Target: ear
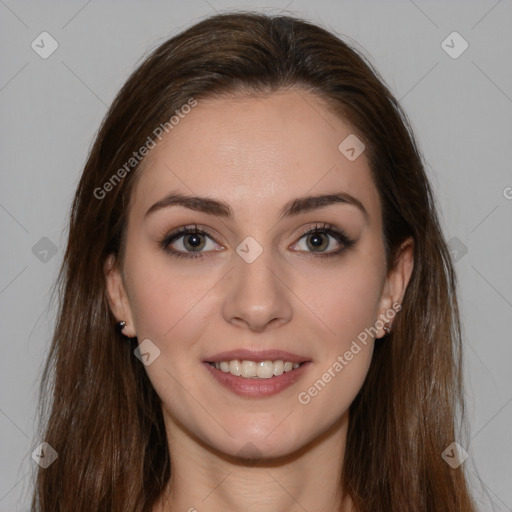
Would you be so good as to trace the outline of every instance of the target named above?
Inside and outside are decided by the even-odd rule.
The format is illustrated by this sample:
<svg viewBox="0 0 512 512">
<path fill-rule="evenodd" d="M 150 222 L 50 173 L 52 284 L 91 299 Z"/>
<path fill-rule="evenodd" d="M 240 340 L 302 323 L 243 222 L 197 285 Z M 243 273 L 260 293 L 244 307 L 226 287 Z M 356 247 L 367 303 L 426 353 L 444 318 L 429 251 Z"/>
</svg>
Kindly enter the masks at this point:
<svg viewBox="0 0 512 512">
<path fill-rule="evenodd" d="M 110 254 L 107 258 L 104 265 L 104 271 L 109 304 L 112 312 L 117 321 L 123 321 L 127 324 L 123 330 L 123 334 L 128 337 L 136 337 L 136 332 L 131 309 L 121 272 L 114 254 Z"/>
<path fill-rule="evenodd" d="M 395 257 L 394 264 L 388 273 L 382 292 L 379 310 L 379 318 L 384 322 L 388 322 L 391 329 L 392 321 L 386 313 L 391 309 L 396 310 L 396 305 L 393 309 L 393 304 L 402 304 L 406 289 L 413 271 L 414 261 L 414 242 L 412 237 L 408 237 L 401 245 Z M 377 338 L 383 337 L 387 332 L 382 328 Z"/>
</svg>

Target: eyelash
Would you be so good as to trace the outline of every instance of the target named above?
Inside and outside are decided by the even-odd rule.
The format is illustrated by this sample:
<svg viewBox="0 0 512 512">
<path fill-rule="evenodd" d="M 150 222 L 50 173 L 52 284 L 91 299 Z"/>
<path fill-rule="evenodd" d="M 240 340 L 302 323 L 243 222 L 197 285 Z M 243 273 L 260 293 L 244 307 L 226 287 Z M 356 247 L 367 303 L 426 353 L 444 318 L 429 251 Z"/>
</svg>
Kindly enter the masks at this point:
<svg viewBox="0 0 512 512">
<path fill-rule="evenodd" d="M 337 242 L 342 243 L 344 247 L 340 249 L 326 253 L 322 253 L 308 252 L 311 257 L 327 258 L 337 256 L 352 246 L 355 242 L 344 232 L 327 223 L 321 225 L 317 224 L 301 233 L 298 240 L 300 240 L 306 235 L 320 233 L 331 235 Z M 203 258 L 205 253 L 185 253 L 171 249 L 169 249 L 169 245 L 185 235 L 190 234 L 194 234 L 205 235 L 212 239 L 208 232 L 198 228 L 196 224 L 194 227 L 187 226 L 179 228 L 165 236 L 160 245 L 165 252 L 174 257 L 179 258 Z"/>
</svg>

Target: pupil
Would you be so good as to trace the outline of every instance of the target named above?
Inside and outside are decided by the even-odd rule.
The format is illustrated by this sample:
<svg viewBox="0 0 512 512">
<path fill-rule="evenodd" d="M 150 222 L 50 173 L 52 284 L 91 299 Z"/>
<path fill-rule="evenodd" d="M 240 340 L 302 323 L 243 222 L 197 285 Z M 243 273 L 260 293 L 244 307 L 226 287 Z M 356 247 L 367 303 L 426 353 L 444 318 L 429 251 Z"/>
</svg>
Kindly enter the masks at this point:
<svg viewBox="0 0 512 512">
<path fill-rule="evenodd" d="M 186 244 L 192 247 L 192 248 L 196 248 L 201 245 L 201 241 L 199 235 L 195 234 L 193 234 L 188 236 L 187 241 L 188 243 Z"/>
<path fill-rule="evenodd" d="M 319 233 L 311 236 L 311 242 L 312 246 L 317 248 L 322 246 L 323 245 L 322 236 L 324 235 Z"/>
</svg>

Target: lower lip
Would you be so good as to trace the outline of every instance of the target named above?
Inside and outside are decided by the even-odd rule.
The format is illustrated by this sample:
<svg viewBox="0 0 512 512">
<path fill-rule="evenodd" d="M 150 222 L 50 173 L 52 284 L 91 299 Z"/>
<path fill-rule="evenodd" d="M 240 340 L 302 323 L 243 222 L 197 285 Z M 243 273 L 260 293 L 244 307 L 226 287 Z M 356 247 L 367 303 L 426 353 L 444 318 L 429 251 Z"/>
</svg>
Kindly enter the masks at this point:
<svg viewBox="0 0 512 512">
<path fill-rule="evenodd" d="M 224 372 L 207 363 L 203 363 L 214 378 L 225 387 L 234 393 L 240 396 L 258 398 L 268 397 L 279 393 L 293 384 L 303 375 L 310 363 L 310 362 L 303 363 L 296 369 L 268 379 L 246 378 L 234 375 L 229 372 Z"/>
</svg>

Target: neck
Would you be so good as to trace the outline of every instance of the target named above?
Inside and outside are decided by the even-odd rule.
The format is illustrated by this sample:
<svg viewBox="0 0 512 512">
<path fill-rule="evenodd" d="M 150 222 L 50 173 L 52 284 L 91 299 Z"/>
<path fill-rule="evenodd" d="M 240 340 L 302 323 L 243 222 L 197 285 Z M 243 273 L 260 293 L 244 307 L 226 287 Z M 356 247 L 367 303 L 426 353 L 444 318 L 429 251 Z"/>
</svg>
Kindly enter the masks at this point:
<svg viewBox="0 0 512 512">
<path fill-rule="evenodd" d="M 261 512 L 303 512 L 307 510 L 321 510 L 327 512 L 349 512 L 353 510 L 350 498 L 342 499 L 341 474 L 348 422 L 348 413 L 319 438 L 312 441 L 295 452 L 279 458 L 266 459 L 262 453 L 258 459 L 251 459 L 228 456 L 213 449 L 194 438 L 166 417 L 166 425 L 169 441 L 171 465 L 171 477 L 168 485 L 152 512 L 167 512 L 178 510 L 192 512 L 204 510 L 221 511 L 257 510 Z"/>
</svg>

